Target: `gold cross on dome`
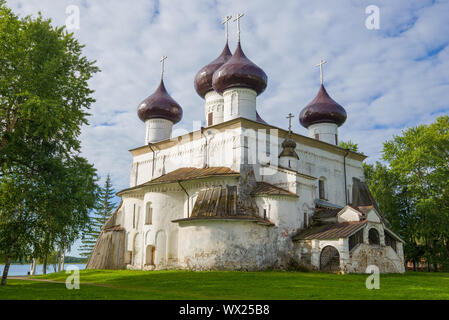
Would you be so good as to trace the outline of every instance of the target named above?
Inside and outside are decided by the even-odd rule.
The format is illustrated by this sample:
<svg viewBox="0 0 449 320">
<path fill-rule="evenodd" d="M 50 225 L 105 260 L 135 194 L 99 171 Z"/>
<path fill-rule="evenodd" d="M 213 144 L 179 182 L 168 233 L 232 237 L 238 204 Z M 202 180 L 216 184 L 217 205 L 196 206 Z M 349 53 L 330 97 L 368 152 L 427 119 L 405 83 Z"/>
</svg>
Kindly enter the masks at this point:
<svg viewBox="0 0 449 320">
<path fill-rule="evenodd" d="M 289 132 L 291 132 L 291 129 L 292 125 L 291 127 L 292 118 L 294 118 L 294 115 L 291 113 L 290 112 L 286 118 L 289 120 Z"/>
<path fill-rule="evenodd" d="M 240 18 L 244 16 L 244 13 L 238 13 L 236 18 L 232 21 L 237 22 L 238 38 L 239 43 L 240 41 Z"/>
<path fill-rule="evenodd" d="M 320 60 L 320 63 L 314 66 L 320 67 L 320 77 L 321 83 L 322 85 L 324 81 L 323 76 L 323 65 L 328 61 L 322 60 Z"/>
<path fill-rule="evenodd" d="M 162 56 L 160 60 L 161 64 L 161 79 L 163 79 L 164 69 L 164 63 L 167 58 L 167 56 Z"/>
<path fill-rule="evenodd" d="M 231 16 L 226 16 L 223 22 L 221 23 L 225 25 L 225 29 L 226 41 L 228 41 L 228 21 L 233 17 Z"/>
</svg>

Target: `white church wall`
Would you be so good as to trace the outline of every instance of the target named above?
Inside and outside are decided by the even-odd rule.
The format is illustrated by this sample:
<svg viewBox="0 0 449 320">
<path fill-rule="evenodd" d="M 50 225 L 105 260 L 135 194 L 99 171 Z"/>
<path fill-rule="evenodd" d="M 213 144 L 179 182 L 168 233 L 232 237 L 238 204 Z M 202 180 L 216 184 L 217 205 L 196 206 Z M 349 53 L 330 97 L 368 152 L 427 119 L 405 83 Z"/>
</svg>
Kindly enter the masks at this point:
<svg viewBox="0 0 449 320">
<path fill-rule="evenodd" d="M 286 232 L 290 234 L 300 228 L 302 224 L 302 211 L 300 207 L 300 203 L 297 198 L 284 196 L 271 196 L 268 195 L 264 196 L 259 196 L 254 198 L 259 209 L 259 214 L 263 219 L 263 210 L 266 210 L 268 220 L 276 225 L 281 230 L 278 232 Z"/>
<path fill-rule="evenodd" d="M 224 104 L 224 121 L 226 121 L 241 117 L 255 121 L 256 119 L 256 101 L 257 93 L 253 90 L 245 88 L 230 88 L 232 89 L 225 90 L 223 94 Z"/>
<path fill-rule="evenodd" d="M 182 167 L 189 166 L 193 167 L 216 166 L 227 166 L 238 172 L 240 168 L 240 164 L 246 162 L 255 163 L 254 167 L 257 180 L 262 180 L 259 175 L 264 174 L 263 180 L 275 184 L 285 184 L 288 190 L 293 186 L 292 181 L 281 181 L 281 174 L 277 177 L 272 177 L 276 171 L 270 170 L 262 170 L 260 162 L 269 162 L 273 165 L 277 165 L 278 161 L 277 155 L 282 151 L 279 141 L 275 143 L 268 143 L 270 157 L 261 154 L 257 160 L 256 151 L 247 145 L 257 146 L 258 132 L 252 128 L 253 134 L 245 139 L 242 135 L 243 129 L 248 136 L 248 130 L 239 127 L 222 131 L 212 128 L 206 128 L 204 133 L 207 137 L 207 149 L 204 136 L 197 132 L 198 137 L 191 141 L 177 143 L 171 148 L 155 151 L 155 157 L 153 162 L 153 152 L 149 149 L 147 153 L 134 157 L 132 169 L 131 186 L 149 181 L 152 177 L 156 177 Z M 298 172 L 315 177 L 325 177 L 328 201 L 344 206 L 346 202 L 344 183 L 343 155 L 336 154 L 327 150 L 298 143 L 296 151 L 300 158 L 298 162 Z M 346 183 L 351 195 L 352 176 L 364 180 L 362 162 L 346 157 Z M 274 141 L 277 137 L 273 133 L 270 137 L 270 142 Z M 289 175 L 282 175 L 289 180 Z M 153 173 L 153 163 L 154 161 L 154 176 Z"/>
<path fill-rule="evenodd" d="M 194 270 L 226 269 L 245 270 L 258 270 L 273 267 L 276 263 L 278 256 L 277 242 L 272 227 L 258 224 L 252 222 L 225 220 L 203 220 L 199 221 L 179 222 L 179 267 Z"/>
<path fill-rule="evenodd" d="M 146 144 L 150 142 L 152 143 L 167 139 L 171 137 L 173 122 L 165 119 L 150 119 L 145 121 L 146 130 L 145 141 Z"/>
<path fill-rule="evenodd" d="M 326 197 L 329 202 L 342 206 L 346 205 L 346 200 L 344 176 L 344 167 L 343 156 L 328 151 L 310 147 L 310 146 L 299 145 L 297 148 L 297 152 L 300 158 L 299 163 L 299 170 L 300 172 L 317 178 L 324 177 L 326 185 L 327 193 Z M 352 181 L 352 177 L 355 177 L 364 180 L 362 162 L 346 157 L 346 186 L 348 187 Z M 317 186 L 318 188 L 318 181 L 316 181 Z M 351 194 L 352 190 L 348 193 Z"/>
<path fill-rule="evenodd" d="M 239 179 L 208 180 L 201 182 L 182 182 L 190 198 L 176 186 L 166 187 L 158 191 L 145 190 L 144 194 L 124 197 L 123 217 L 124 225 L 130 238 L 128 248 L 136 251 L 133 268 L 148 268 L 145 263 L 152 260 L 147 257 L 155 246 L 155 262 L 158 269 L 174 267 L 196 269 L 261 269 L 286 264 L 293 255 L 293 244 L 290 239 L 291 235 L 308 225 L 308 220 L 315 206 L 314 201 L 318 196 L 318 180 L 313 178 L 325 177 L 328 201 L 344 206 L 346 202 L 344 184 L 343 155 L 334 153 L 318 145 L 305 145 L 297 143 L 296 151 L 299 156 L 298 173 L 277 167 L 277 158 L 281 147 L 277 136 L 272 133 L 269 145 L 269 155 L 262 159 L 254 157 L 257 150 L 251 149 L 249 145 L 254 142 L 260 148 L 259 137 L 254 129 L 254 135 L 243 134 L 245 129 L 241 127 L 220 131 L 213 127 L 186 136 L 199 135 L 189 141 L 174 139 L 172 147 L 159 149 L 155 144 L 154 153 L 148 148 L 147 152 L 134 156 L 130 184 L 134 185 L 144 183 L 154 178 L 182 167 L 226 166 L 238 172 L 243 163 L 252 163 L 257 181 L 264 181 L 298 194 L 299 198 L 281 197 L 256 197 L 256 202 L 260 209 L 266 206 L 269 220 L 276 226 L 268 227 L 251 222 L 219 221 L 203 221 L 174 223 L 170 221 L 188 217 L 194 205 L 195 194 L 204 187 L 220 184 L 236 185 Z M 348 261 L 347 240 L 338 239 L 334 241 L 311 242 L 309 247 L 294 251 L 298 256 L 309 255 L 312 265 L 319 267 L 320 250 L 326 245 L 334 245 L 339 251 L 343 261 Z M 362 162 L 346 157 L 346 175 L 349 192 L 353 176 L 364 180 Z M 153 207 L 153 220 L 151 225 L 145 224 L 145 215 L 148 202 Z M 135 247 L 133 240 L 136 235 L 141 242 Z M 133 220 L 134 210 L 139 211 L 137 220 Z M 260 162 L 265 164 L 269 163 L 270 170 L 263 170 L 267 165 L 262 166 Z M 403 248 L 398 245 L 398 253 Z"/>
<path fill-rule="evenodd" d="M 194 167 L 201 168 L 207 166 L 222 166 L 229 167 L 235 171 L 239 171 L 240 165 L 240 145 L 239 141 L 241 129 L 237 128 L 231 130 L 221 131 L 212 129 L 205 129 L 204 136 L 197 132 L 198 138 L 193 140 L 179 143 L 168 149 L 158 150 L 157 146 L 152 147 L 155 151 L 153 161 L 153 153 L 148 147 L 148 152 L 134 157 L 131 173 L 130 186 L 133 186 L 141 184 L 182 167 Z"/>
<path fill-rule="evenodd" d="M 308 137 L 316 139 L 318 136 L 318 140 L 326 142 L 330 144 L 336 145 L 338 142 L 338 128 L 336 124 L 330 123 L 320 123 L 316 124 L 313 124 L 308 127 Z"/>
<path fill-rule="evenodd" d="M 177 259 L 176 249 L 178 246 L 178 237 L 174 235 L 178 232 L 178 228 L 177 224 L 170 221 L 183 218 L 184 206 L 186 199 L 185 194 L 181 191 L 169 191 L 157 192 L 153 191 L 145 194 L 144 202 L 150 202 L 152 209 L 152 224 L 142 225 L 143 230 L 146 234 L 147 241 L 146 245 L 155 246 L 155 262 L 156 268 L 160 269 L 176 265 Z M 143 267 L 145 260 L 142 260 L 141 264 L 135 267 Z"/>
</svg>

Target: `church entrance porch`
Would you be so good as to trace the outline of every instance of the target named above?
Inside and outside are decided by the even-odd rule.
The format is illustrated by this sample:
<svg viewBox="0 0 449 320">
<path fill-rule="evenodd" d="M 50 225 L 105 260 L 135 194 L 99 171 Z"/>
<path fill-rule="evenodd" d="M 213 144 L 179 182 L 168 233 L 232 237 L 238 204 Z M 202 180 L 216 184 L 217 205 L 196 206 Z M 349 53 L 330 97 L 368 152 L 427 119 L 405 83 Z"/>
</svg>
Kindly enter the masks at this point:
<svg viewBox="0 0 449 320">
<path fill-rule="evenodd" d="M 340 255 L 338 251 L 335 247 L 331 246 L 327 246 L 322 249 L 320 257 L 320 271 L 327 272 L 336 272 L 340 270 Z"/>
</svg>

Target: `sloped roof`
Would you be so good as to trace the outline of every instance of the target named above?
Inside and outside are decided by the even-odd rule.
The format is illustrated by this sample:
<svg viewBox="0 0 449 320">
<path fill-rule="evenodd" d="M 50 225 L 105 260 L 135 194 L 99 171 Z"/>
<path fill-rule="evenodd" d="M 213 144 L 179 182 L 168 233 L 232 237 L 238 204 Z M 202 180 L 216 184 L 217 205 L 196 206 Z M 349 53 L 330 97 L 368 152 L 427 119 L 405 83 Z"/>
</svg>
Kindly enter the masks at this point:
<svg viewBox="0 0 449 320">
<path fill-rule="evenodd" d="M 315 219 L 324 219 L 334 217 L 338 216 L 336 215 L 343 209 L 335 208 L 316 208 L 313 217 Z"/>
<path fill-rule="evenodd" d="M 116 209 L 111 215 L 101 228 L 101 230 L 110 231 L 117 231 L 121 228 L 120 224 L 117 224 L 117 216 L 118 212 L 122 206 L 123 204 L 123 200 L 122 200 Z"/>
<path fill-rule="evenodd" d="M 354 177 L 353 176 L 352 201 L 351 205 L 356 208 L 363 207 L 368 207 L 373 206 L 376 210 L 376 211 L 380 212 L 380 211 L 375 200 L 372 195 L 367 184 L 359 179 Z"/>
<path fill-rule="evenodd" d="M 205 168 L 183 167 L 185 168 L 180 168 L 150 181 L 146 184 L 155 183 L 167 183 L 174 182 L 182 180 L 188 180 L 213 176 L 239 175 L 239 173 L 234 171 L 227 167 L 211 167 Z"/>
<path fill-rule="evenodd" d="M 119 195 L 124 192 L 137 189 L 142 187 L 147 186 L 158 184 L 171 183 L 179 181 L 183 181 L 204 178 L 212 177 L 217 176 L 239 176 L 240 174 L 227 167 L 213 167 L 203 168 L 187 167 L 183 167 L 163 175 L 159 177 L 139 185 L 129 188 L 123 189 L 116 194 Z"/>
<path fill-rule="evenodd" d="M 256 222 L 256 223 L 265 225 L 270 226 L 274 226 L 274 223 L 260 217 L 252 216 L 206 216 L 208 217 L 202 216 L 198 216 L 200 217 L 193 217 L 174 220 L 171 221 L 176 223 L 181 222 L 195 221 L 206 220 L 226 220 L 243 221 Z"/>
<path fill-rule="evenodd" d="M 190 216 L 189 218 L 173 220 L 173 222 L 210 219 L 239 220 L 255 221 L 262 222 L 265 224 L 272 224 L 270 221 L 263 219 L 257 215 L 257 206 L 251 198 L 246 199 L 246 201 L 239 196 L 237 186 L 217 186 L 204 189 L 199 192 Z"/>
<path fill-rule="evenodd" d="M 254 195 L 278 195 L 289 196 L 298 197 L 296 194 L 282 188 L 273 185 L 266 182 L 257 182 L 251 194 Z"/>
<path fill-rule="evenodd" d="M 334 224 L 308 228 L 301 231 L 291 239 L 296 240 L 311 240 L 315 239 L 320 240 L 334 239 L 345 238 L 355 233 L 358 229 L 362 228 L 367 221 L 348 222 L 338 223 Z"/>
</svg>

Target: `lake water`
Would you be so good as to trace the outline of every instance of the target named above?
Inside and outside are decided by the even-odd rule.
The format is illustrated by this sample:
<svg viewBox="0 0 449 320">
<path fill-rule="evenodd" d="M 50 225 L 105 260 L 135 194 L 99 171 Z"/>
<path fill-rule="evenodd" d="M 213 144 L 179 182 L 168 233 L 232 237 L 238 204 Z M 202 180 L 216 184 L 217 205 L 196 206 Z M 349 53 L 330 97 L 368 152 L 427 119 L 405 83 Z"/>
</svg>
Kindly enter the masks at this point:
<svg viewBox="0 0 449 320">
<path fill-rule="evenodd" d="M 30 264 L 11 264 L 9 269 L 8 276 L 22 276 L 27 275 L 30 270 Z M 81 270 L 85 269 L 86 264 L 75 264 L 67 263 L 69 264 L 65 264 L 64 268 L 67 269 L 67 266 L 70 265 L 78 267 Z M 41 275 L 43 271 L 43 265 L 41 264 L 36 266 L 36 275 Z M 53 265 L 47 265 L 47 274 L 55 272 L 54 267 Z M 0 265 L 0 278 L 3 273 L 4 265 Z"/>
</svg>

